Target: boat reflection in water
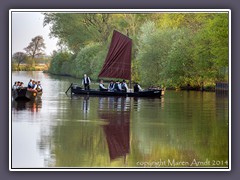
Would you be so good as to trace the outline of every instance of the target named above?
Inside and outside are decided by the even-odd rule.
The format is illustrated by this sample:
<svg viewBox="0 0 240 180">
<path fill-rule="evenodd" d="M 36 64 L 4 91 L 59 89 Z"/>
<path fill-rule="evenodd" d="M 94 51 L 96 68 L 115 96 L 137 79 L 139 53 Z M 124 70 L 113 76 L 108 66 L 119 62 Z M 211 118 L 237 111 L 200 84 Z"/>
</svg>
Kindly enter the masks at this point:
<svg viewBox="0 0 240 180">
<path fill-rule="evenodd" d="M 28 110 L 32 112 L 39 112 L 42 107 L 42 99 L 40 98 L 35 99 L 37 100 L 25 101 L 17 101 L 13 100 L 12 102 L 12 106 L 13 110 L 19 111 L 24 110 Z"/>
<path fill-rule="evenodd" d="M 108 146 L 110 159 L 111 161 L 118 158 L 123 157 L 124 159 L 124 163 L 126 163 L 126 157 L 129 152 L 130 145 L 129 144 L 130 139 L 129 130 L 130 113 L 129 108 L 130 100 L 129 98 L 115 97 L 100 97 L 99 100 L 99 110 L 98 112 L 101 119 L 107 122 L 107 124 L 106 125 L 102 125 L 106 138 L 107 144 Z"/>
</svg>

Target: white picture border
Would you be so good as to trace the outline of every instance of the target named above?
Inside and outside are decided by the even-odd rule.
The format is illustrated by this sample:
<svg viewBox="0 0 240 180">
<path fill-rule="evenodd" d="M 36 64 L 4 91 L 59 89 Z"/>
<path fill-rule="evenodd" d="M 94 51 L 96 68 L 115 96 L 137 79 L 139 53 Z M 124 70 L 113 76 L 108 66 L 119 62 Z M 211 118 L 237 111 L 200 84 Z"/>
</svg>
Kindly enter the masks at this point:
<svg viewBox="0 0 240 180">
<path fill-rule="evenodd" d="M 231 10 L 229 9 L 10 9 L 9 12 L 9 95 L 9 105 L 11 105 L 9 108 L 9 171 L 231 171 Z M 110 168 L 109 167 L 103 168 L 82 167 L 76 168 L 71 168 L 73 167 L 65 168 L 58 167 L 54 168 L 49 167 L 43 168 L 12 168 L 12 109 L 12 99 L 11 95 L 12 87 L 12 69 L 11 65 L 12 51 L 12 12 L 57 12 L 72 13 L 76 12 L 83 13 L 167 13 L 165 12 L 172 13 L 228 13 L 229 15 L 229 73 L 229 96 L 228 94 L 229 102 L 229 134 L 229 163 L 228 168 L 207 167 L 199 168 L 180 168 L 182 167 L 176 168 L 159 168 L 153 169 L 138 167 L 120 168 L 122 167 Z"/>
</svg>

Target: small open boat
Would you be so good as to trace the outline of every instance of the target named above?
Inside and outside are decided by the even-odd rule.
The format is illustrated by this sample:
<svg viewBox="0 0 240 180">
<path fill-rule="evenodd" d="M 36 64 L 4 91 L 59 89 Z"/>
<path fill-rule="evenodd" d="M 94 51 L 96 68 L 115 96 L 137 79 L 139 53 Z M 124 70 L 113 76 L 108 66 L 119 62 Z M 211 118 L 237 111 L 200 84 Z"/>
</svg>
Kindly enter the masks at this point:
<svg viewBox="0 0 240 180">
<path fill-rule="evenodd" d="M 131 63 L 132 39 L 131 39 L 127 36 L 115 30 L 114 30 L 110 46 L 108 52 L 108 53 L 102 68 L 98 76 L 100 78 L 118 78 L 131 81 Z M 71 85 L 66 92 L 66 94 L 71 87 L 71 94 L 83 94 L 101 96 L 115 96 L 136 97 L 159 97 L 163 94 L 161 89 L 157 90 L 147 90 L 136 92 L 117 92 L 93 90 L 85 90 L 83 89 L 79 86 L 75 86 L 71 84 Z"/>
<path fill-rule="evenodd" d="M 12 95 L 14 100 L 18 101 L 22 100 L 23 101 L 28 101 L 33 100 L 37 98 L 41 97 L 42 93 L 43 92 L 38 92 L 31 90 L 30 90 L 26 87 L 23 88 L 12 90 Z"/>
</svg>

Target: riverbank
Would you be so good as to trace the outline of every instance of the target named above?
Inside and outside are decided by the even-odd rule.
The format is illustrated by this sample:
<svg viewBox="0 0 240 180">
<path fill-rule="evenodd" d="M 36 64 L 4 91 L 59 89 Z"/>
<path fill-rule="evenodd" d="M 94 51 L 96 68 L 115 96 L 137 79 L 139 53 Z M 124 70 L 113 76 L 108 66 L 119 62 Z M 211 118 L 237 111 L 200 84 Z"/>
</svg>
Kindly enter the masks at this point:
<svg viewBox="0 0 240 180">
<path fill-rule="evenodd" d="M 12 71 L 46 71 L 48 70 L 48 66 L 45 64 L 39 64 L 35 66 L 33 66 L 25 64 L 21 64 L 21 66 L 20 64 L 18 68 L 16 65 L 12 65 Z"/>
<path fill-rule="evenodd" d="M 215 92 L 216 86 L 215 84 L 211 83 L 207 84 L 202 87 L 198 86 L 185 86 L 183 85 L 179 87 L 163 87 L 158 85 L 154 85 L 150 87 L 149 87 L 142 85 L 141 86 L 142 88 L 147 89 L 153 87 L 161 87 L 165 90 L 181 90 L 196 91 L 200 91 Z M 47 73 L 53 75 L 65 77 L 70 77 L 80 79 L 82 78 L 72 76 L 68 74 L 58 74 L 52 73 L 47 70 L 44 70 L 43 73 Z M 92 79 L 91 77 L 91 80 L 95 82 L 99 82 L 99 79 Z M 104 81 L 105 83 L 109 83 L 110 81 L 110 79 L 105 79 Z M 128 83 L 129 87 L 131 87 L 130 84 L 131 83 Z M 132 87 L 133 85 L 133 80 L 132 82 Z M 139 82 L 140 84 L 142 83 L 140 82 Z"/>
</svg>

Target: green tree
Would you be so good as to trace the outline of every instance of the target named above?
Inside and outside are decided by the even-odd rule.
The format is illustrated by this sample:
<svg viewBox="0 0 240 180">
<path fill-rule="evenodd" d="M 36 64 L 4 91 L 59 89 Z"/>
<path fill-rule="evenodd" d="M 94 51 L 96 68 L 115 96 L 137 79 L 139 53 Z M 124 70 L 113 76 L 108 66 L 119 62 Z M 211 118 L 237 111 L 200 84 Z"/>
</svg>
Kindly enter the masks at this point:
<svg viewBox="0 0 240 180">
<path fill-rule="evenodd" d="M 74 63 L 74 69 L 73 73 L 75 77 L 82 77 L 85 73 L 92 77 L 91 78 L 96 80 L 101 69 L 104 61 L 106 57 L 107 51 L 103 44 L 97 43 L 93 43 L 95 44 L 90 44 L 81 49 L 74 60 L 73 65 Z"/>
<path fill-rule="evenodd" d="M 76 54 L 81 48 L 90 43 L 97 42 L 105 42 L 108 38 L 113 29 L 113 26 L 111 20 L 110 14 L 82 13 L 45 13 L 44 21 L 44 25 L 51 25 L 51 31 L 50 36 L 59 38 L 59 44 L 64 44 L 71 50 Z"/>
<path fill-rule="evenodd" d="M 228 44 L 228 14 L 216 14 L 211 18 L 206 20 L 203 27 L 194 38 L 195 49 L 194 50 L 195 60 L 196 74 L 198 74 L 199 79 L 202 83 L 206 82 L 210 82 L 214 83 L 215 81 L 222 80 L 227 80 L 226 74 L 225 72 L 221 73 L 221 70 L 224 69 L 224 70 L 228 68 L 228 55 L 229 51 Z"/>
<path fill-rule="evenodd" d="M 14 61 L 17 65 L 17 69 L 20 70 L 20 64 L 24 62 L 26 62 L 27 58 L 27 55 L 23 52 L 17 52 L 13 54 L 12 59 L 13 57 L 13 63 Z"/>
<path fill-rule="evenodd" d="M 149 21 L 143 24 L 139 38 L 139 42 L 137 59 L 138 59 L 140 67 L 139 66 L 140 73 L 140 77 L 142 81 L 142 83 L 148 86 L 153 85 L 161 85 L 165 83 L 165 78 L 164 70 L 166 67 L 169 53 L 171 49 L 173 43 L 176 39 L 176 30 L 172 29 L 156 29 L 156 26 L 154 22 Z"/>
<path fill-rule="evenodd" d="M 162 74 L 164 78 L 165 82 L 165 85 L 169 87 L 176 87 L 187 86 L 188 84 L 192 84 L 191 80 L 193 77 L 193 73 L 195 72 L 195 68 L 193 65 L 193 51 L 192 47 L 193 45 L 192 38 L 194 38 L 188 34 L 190 34 L 188 29 L 182 28 L 175 31 L 175 39 L 173 42 L 168 54 L 166 63 L 165 64 L 165 68 L 163 68 L 163 72 Z"/>
<path fill-rule="evenodd" d="M 55 52 L 53 55 L 50 65 L 49 72 L 54 74 L 58 74 L 69 75 L 70 70 L 69 69 L 69 64 L 71 64 L 71 60 L 72 54 L 68 52 Z M 66 70 L 67 69 L 69 70 Z"/>
<path fill-rule="evenodd" d="M 216 14 L 216 16 L 208 22 L 209 24 L 208 28 L 207 28 L 209 32 L 209 37 L 211 41 L 211 52 L 213 56 L 213 59 L 214 63 L 218 70 L 217 75 L 217 80 L 225 80 L 225 82 L 228 78 L 228 75 L 226 71 L 227 68 L 228 70 L 229 63 L 228 65 L 229 57 L 229 31 L 228 33 L 229 27 L 228 13 L 224 13 L 222 14 Z"/>
</svg>

